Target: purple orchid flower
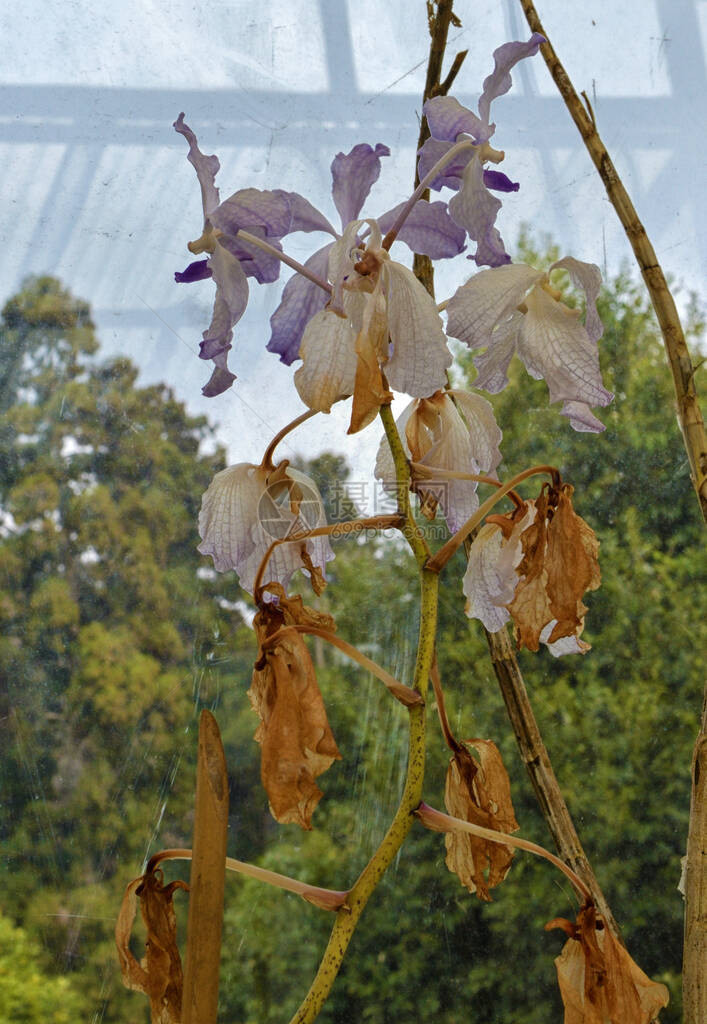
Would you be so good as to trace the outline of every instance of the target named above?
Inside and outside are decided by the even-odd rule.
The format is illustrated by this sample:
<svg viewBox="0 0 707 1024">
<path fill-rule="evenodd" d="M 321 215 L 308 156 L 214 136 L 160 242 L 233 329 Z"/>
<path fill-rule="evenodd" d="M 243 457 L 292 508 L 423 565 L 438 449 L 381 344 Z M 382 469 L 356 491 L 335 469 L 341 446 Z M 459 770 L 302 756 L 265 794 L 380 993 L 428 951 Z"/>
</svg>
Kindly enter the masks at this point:
<svg viewBox="0 0 707 1024">
<path fill-rule="evenodd" d="M 278 354 L 286 365 L 292 364 L 299 356 L 301 341 L 308 322 L 328 304 L 329 296 L 311 280 L 296 274 L 285 287 L 281 302 L 271 318 L 271 336 L 267 346 L 268 351 Z M 388 147 L 379 143 L 375 148 L 366 144 L 357 144 L 348 154 L 338 153 L 332 163 L 332 196 L 341 220 L 341 238 L 349 224 L 357 219 L 372 186 L 380 175 L 381 157 L 390 155 Z M 465 231 L 449 217 L 445 203 L 440 201 L 431 203 L 421 200 L 415 204 L 396 236 L 414 252 L 425 254 L 434 259 L 451 258 L 465 249 Z M 332 243 L 328 243 L 310 257 L 304 266 L 326 280 Z M 385 234 L 392 228 L 405 204 L 401 204 L 376 219 L 381 232 Z"/>
<path fill-rule="evenodd" d="M 510 71 L 520 60 L 536 54 L 545 37 L 535 32 L 527 42 L 508 42 L 494 51 L 494 70 L 484 81 L 477 114 L 462 105 L 453 97 L 432 97 L 423 107 L 431 135 L 419 151 L 418 174 L 421 179 L 426 176 L 437 162 L 462 138 L 468 138 L 476 145 L 457 154 L 429 185 L 437 192 L 445 186 L 459 193 L 449 202 L 449 213 L 477 244 L 477 252 L 471 257 L 478 266 L 496 267 L 509 263 L 510 258 L 494 222 L 502 203 L 489 190 L 504 192 L 518 191 L 520 186 L 501 172 L 487 169 L 482 166 L 483 159 L 494 159 L 488 143 L 497 128 L 490 120 L 490 108 L 492 101 L 510 90 L 512 83 Z"/>
</svg>

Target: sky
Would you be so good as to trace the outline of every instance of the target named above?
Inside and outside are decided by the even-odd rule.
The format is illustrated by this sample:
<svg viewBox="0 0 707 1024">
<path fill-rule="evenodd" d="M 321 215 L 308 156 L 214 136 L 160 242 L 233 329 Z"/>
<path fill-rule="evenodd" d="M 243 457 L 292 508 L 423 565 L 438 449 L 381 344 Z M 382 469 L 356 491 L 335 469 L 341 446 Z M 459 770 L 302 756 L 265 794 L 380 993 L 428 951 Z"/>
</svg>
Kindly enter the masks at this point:
<svg viewBox="0 0 707 1024">
<path fill-rule="evenodd" d="M 239 379 L 229 392 L 209 401 L 199 394 L 211 366 L 197 359 L 198 342 L 211 317 L 212 284 L 176 285 L 172 274 L 191 260 L 185 244 L 202 233 L 201 201 L 184 142 L 170 127 L 182 110 L 205 152 L 219 155 L 221 198 L 245 187 L 299 190 L 338 224 L 329 191 L 331 158 L 359 142 L 384 143 L 392 148 L 364 211 L 374 216 L 401 202 L 410 192 L 428 45 L 425 3 L 408 0 L 258 0 L 124 0 L 122 5 L 28 0 L 1 7 L 3 59 L 0 65 L 0 300 L 4 301 L 30 273 L 52 273 L 93 306 L 104 356 L 127 355 L 140 367 L 142 383 L 167 382 L 193 413 L 208 414 L 233 462 L 259 461 L 271 435 L 304 409 L 292 385 L 292 372 L 264 349 L 283 284 L 252 287 L 248 312 L 237 327 L 230 362 Z M 598 0 L 590 5 L 538 0 L 539 15 L 577 90 L 587 90 L 600 130 L 666 271 L 688 291 L 703 288 L 707 249 L 704 177 L 706 2 L 702 0 Z M 507 153 L 502 169 L 522 185 L 519 193 L 505 197 L 499 226 L 511 250 L 523 223 L 538 237 L 548 232 L 564 254 L 597 263 L 605 274 L 615 272 L 632 253 L 576 130 L 539 55 L 516 68 L 513 90 L 494 104 L 495 144 Z M 503 42 L 530 36 L 517 0 L 456 0 L 462 27 L 451 29 L 447 63 L 462 48 L 470 51 L 453 91 L 462 103 L 475 108 L 482 81 L 493 67 L 492 51 Z M 345 436 L 350 403 L 340 403 L 330 416 L 317 416 L 282 445 L 283 457 L 329 449 L 346 454 L 354 479 L 368 480 L 380 433 L 376 423 L 352 439 Z M 446 298 L 472 271 L 463 259 L 438 273 L 438 299 Z M 317 235 L 288 238 L 286 251 L 302 261 L 325 241 Z"/>
</svg>

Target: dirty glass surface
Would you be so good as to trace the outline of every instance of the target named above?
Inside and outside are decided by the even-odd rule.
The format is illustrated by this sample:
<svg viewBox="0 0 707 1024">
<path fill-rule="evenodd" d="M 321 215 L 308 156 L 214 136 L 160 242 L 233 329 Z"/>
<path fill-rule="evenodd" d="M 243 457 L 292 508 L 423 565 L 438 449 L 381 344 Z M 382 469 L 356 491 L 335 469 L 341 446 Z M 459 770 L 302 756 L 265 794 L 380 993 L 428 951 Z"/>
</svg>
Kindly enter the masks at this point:
<svg viewBox="0 0 707 1024">
<path fill-rule="evenodd" d="M 223 733 L 230 783 L 229 854 L 337 890 L 351 885 L 386 831 L 406 774 L 407 738 L 403 713 L 374 678 L 316 640 L 309 645 L 343 759 L 334 764 L 311 832 L 273 822 L 260 781 L 255 717 L 246 695 L 255 655 L 250 597 L 197 550 L 196 522 L 203 492 L 225 464 L 259 462 L 271 437 L 304 409 L 287 367 L 265 348 L 288 268 L 275 285 L 252 285 L 230 358 L 236 384 L 213 399 L 200 394 L 211 368 L 197 354 L 213 306 L 213 283 L 176 284 L 203 223 L 200 194 L 174 119 L 183 111 L 205 154 L 219 154 L 221 196 L 247 187 L 301 192 L 339 226 L 331 194 L 331 160 L 360 142 L 390 147 L 365 208 L 371 215 L 390 209 L 411 195 L 429 39 L 425 3 L 333 0 L 125 3 L 119 6 L 28 0 L 0 11 L 4 53 L 0 74 L 0 287 L 3 305 L 0 380 L 0 670 L 1 912 L 0 1021 L 147 1021 L 147 1001 L 122 987 L 111 933 L 123 891 L 157 849 L 191 844 L 197 717 L 203 707 L 214 711 Z M 594 650 L 571 664 L 523 652 L 521 664 L 543 733 L 586 849 L 634 954 L 648 974 L 671 987 L 665 1021 L 678 1021 L 681 899 L 677 891 L 687 823 L 690 754 L 699 706 L 698 521 L 664 358 L 627 240 L 540 56 L 515 68 L 512 89 L 493 108 L 504 169 L 521 188 L 504 196 L 498 224 L 514 261 L 570 255 L 599 266 L 606 283 L 604 368 L 616 397 L 600 440 L 574 432 L 523 371 L 515 400 L 501 394 L 495 411 L 508 439 L 501 476 L 550 460 L 576 485 L 575 505 L 600 538 L 604 579 L 586 626 Z M 504 889 L 483 907 L 445 868 L 443 839 L 418 829 L 373 897 L 322 1020 L 388 1022 L 469 1020 L 539 1023 L 561 1015 L 552 962 L 562 945 L 541 926 L 556 916 L 573 917 L 571 893 L 519 855 Z M 701 315 L 690 294 L 702 288 L 707 252 L 702 166 L 707 2 L 688 0 L 573 5 L 547 0 L 538 12 L 577 89 L 585 90 L 599 128 L 677 295 L 696 349 Z M 220 1021 L 289 1021 L 316 970 L 331 922 L 323 910 L 236 877 L 227 881 Z M 418 589 L 411 561 L 398 543 L 340 544 L 318 607 L 335 615 L 341 635 L 410 684 L 417 640 Z M 514 743 L 482 636 L 465 619 L 461 562 L 441 593 L 440 665 L 449 685 L 449 718 L 462 736 L 494 738 L 509 768 L 522 835 L 551 846 Z M 307 422 L 283 441 L 280 453 L 317 480 L 330 521 L 387 510 L 372 471 L 382 432 L 377 422 L 348 437 L 349 402 Z M 468 49 L 453 95 L 473 108 L 497 46 L 530 35 L 519 4 L 457 1 L 446 57 Z M 430 721 L 429 802 L 441 805 L 447 756 Z M 288 254 L 303 263 L 319 244 L 301 232 L 287 239 Z M 442 263 L 436 277 L 438 301 L 449 296 L 460 280 Z M 463 385 L 472 364 L 459 342 L 453 380 Z M 173 865 L 169 878 L 188 877 L 188 865 Z M 184 929 L 186 899 L 174 900 Z M 396 417 L 409 399 L 395 396 Z"/>
</svg>

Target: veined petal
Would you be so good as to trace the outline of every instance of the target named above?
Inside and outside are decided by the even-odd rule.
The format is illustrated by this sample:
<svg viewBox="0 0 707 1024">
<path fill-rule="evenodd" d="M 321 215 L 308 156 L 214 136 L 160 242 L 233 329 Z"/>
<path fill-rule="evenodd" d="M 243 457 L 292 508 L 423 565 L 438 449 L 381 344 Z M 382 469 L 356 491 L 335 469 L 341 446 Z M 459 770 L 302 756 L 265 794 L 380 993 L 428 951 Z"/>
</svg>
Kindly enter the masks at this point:
<svg viewBox="0 0 707 1024">
<path fill-rule="evenodd" d="M 213 225 L 227 235 L 234 235 L 241 229 L 250 231 L 254 228 L 264 228 L 267 238 L 281 238 L 289 232 L 292 221 L 292 215 L 287 193 L 280 191 L 271 191 L 248 188 L 238 191 L 220 204 L 212 213 L 210 218 Z"/>
<path fill-rule="evenodd" d="M 299 352 L 304 364 L 294 374 L 295 386 L 303 402 L 311 409 L 322 412 L 329 412 L 333 403 L 351 395 L 354 389 L 357 359 L 355 349 L 356 335 L 347 318 L 343 318 L 328 310 L 322 310 L 314 315 L 305 328 Z"/>
<path fill-rule="evenodd" d="M 320 231 L 325 232 L 337 237 L 337 233 L 326 217 L 305 198 L 296 192 L 288 192 L 277 189 L 272 193 L 282 197 L 287 201 L 290 211 L 290 222 L 289 229 L 283 234 L 288 234 L 300 231 L 305 232 Z"/>
<path fill-rule="evenodd" d="M 392 261 L 387 261 L 381 269 L 387 289 L 388 326 L 393 347 L 392 355 L 385 367 L 386 377 L 393 388 L 417 397 L 426 397 L 443 388 L 446 382 L 446 371 L 452 361 L 439 315 L 433 299 L 409 269 Z"/>
<path fill-rule="evenodd" d="M 263 469 L 248 463 L 243 463 L 228 468 L 216 474 L 203 497 L 198 523 L 199 532 L 202 539 L 197 551 L 213 558 L 215 568 L 219 573 L 234 569 L 239 575 L 242 567 L 255 548 L 254 529 L 257 525 L 258 507 L 261 496 L 267 485 L 267 472 Z"/>
<path fill-rule="evenodd" d="M 431 190 L 440 191 L 442 187 L 458 190 L 461 186 L 464 170 L 474 154 L 471 148 L 458 153 L 428 185 Z M 445 141 L 433 137 L 429 137 L 418 152 L 418 175 L 420 180 L 426 177 L 433 167 L 454 145 L 454 141 Z"/>
<path fill-rule="evenodd" d="M 431 422 L 427 416 L 428 429 L 427 450 L 422 458 L 413 451 L 413 457 L 428 467 L 459 472 L 477 473 L 479 468 L 475 460 L 469 430 L 448 392 L 440 392 L 430 398 L 420 400 L 417 418 L 414 413 L 408 424 L 408 433 L 413 419 L 419 419 L 426 406 L 436 412 L 435 420 Z M 433 478 L 422 480 L 417 488 L 423 500 L 423 511 L 425 503 L 433 510 L 439 502 L 451 533 L 456 532 L 478 508 L 477 483 L 470 480 L 448 479 L 442 474 L 438 482 Z"/>
<path fill-rule="evenodd" d="M 423 107 L 423 114 L 426 116 L 431 135 L 437 139 L 454 142 L 460 134 L 468 134 L 478 140 L 490 138 L 487 127 L 474 113 L 460 104 L 455 98 L 448 96 L 438 96 L 427 100 Z"/>
<path fill-rule="evenodd" d="M 586 303 L 585 328 L 591 341 L 597 342 L 603 333 L 603 326 L 596 307 L 596 300 L 601 287 L 601 272 L 596 265 L 577 260 L 571 257 L 565 257 L 552 264 L 548 271 L 563 269 L 567 271 L 573 284 L 584 291 Z"/>
<path fill-rule="evenodd" d="M 358 216 L 373 184 L 377 181 L 381 170 L 380 157 L 390 155 L 390 148 L 378 142 L 375 149 L 367 144 L 357 144 L 348 154 L 338 153 L 331 164 L 332 180 L 332 194 L 335 205 L 341 217 L 342 228 Z"/>
<path fill-rule="evenodd" d="M 501 201 L 491 194 L 484 184 L 482 164 L 478 156 L 469 162 L 464 172 L 462 188 L 449 202 L 449 211 L 454 220 L 466 230 L 470 238 L 477 242 L 477 251 L 473 258 L 478 266 L 486 265 L 496 267 L 510 263 L 510 257 L 506 252 L 501 236 L 495 227 L 495 219 L 501 207 Z"/>
<path fill-rule="evenodd" d="M 431 203 L 421 199 L 414 206 L 397 235 L 397 240 L 404 242 L 415 253 L 427 255 L 433 259 L 449 258 L 457 255 L 465 249 L 465 231 L 449 216 L 446 203 L 439 201 Z M 384 234 L 391 228 L 405 204 L 404 202 L 377 219 L 380 229 Z"/>
<path fill-rule="evenodd" d="M 448 304 L 448 334 L 465 342 L 472 349 L 486 347 L 492 345 L 492 333 L 495 327 L 508 319 L 522 301 L 527 291 L 544 276 L 542 272 L 522 264 L 511 264 L 497 268 L 483 270 L 458 289 Z"/>
<path fill-rule="evenodd" d="M 219 159 L 214 155 L 206 156 L 199 150 L 197 139 L 194 133 L 184 122 L 184 114 L 180 113 L 178 118 L 173 126 L 177 132 L 183 135 L 189 144 L 189 150 L 187 158 L 195 169 L 201 190 L 203 211 L 205 218 L 209 217 L 211 212 L 219 205 L 219 190 L 215 185 L 215 177 L 220 168 Z"/>
<path fill-rule="evenodd" d="M 562 404 L 561 414 L 568 417 L 570 421 L 570 425 L 578 432 L 585 432 L 598 433 L 602 432 L 606 429 L 604 424 L 596 417 L 592 413 L 588 405 L 584 403 L 572 401 L 567 401 Z"/>
<path fill-rule="evenodd" d="M 508 385 L 508 367 L 517 347 L 517 339 L 522 321 L 522 314 L 516 311 L 492 333 L 490 342 L 485 352 L 473 358 L 478 374 L 473 386 L 494 394 L 503 390 Z"/>
<path fill-rule="evenodd" d="M 270 318 L 271 336 L 266 350 L 278 354 L 282 362 L 289 366 L 298 358 L 303 333 L 307 324 L 317 312 L 323 309 L 329 299 L 328 294 L 318 285 L 299 274 L 295 273 L 285 286 L 280 304 Z M 333 243 L 329 243 L 306 260 L 305 267 L 326 281 L 329 256 Z"/>
<path fill-rule="evenodd" d="M 603 388 L 596 344 L 591 341 L 584 327 L 571 310 L 555 300 L 543 288 L 535 287 L 526 298 L 527 312 L 523 319 L 518 342 L 518 353 L 531 375 L 544 378 L 548 385 L 551 402 L 566 401 L 585 403 L 590 406 L 606 406 L 614 396 Z"/>
<path fill-rule="evenodd" d="M 496 422 L 492 406 L 486 399 L 479 395 L 459 390 L 453 390 L 448 393 L 453 398 L 466 423 L 471 450 L 471 456 L 479 471 L 486 474 L 493 474 L 503 458 L 499 446 L 502 439 L 502 432 Z"/>
<path fill-rule="evenodd" d="M 489 632 L 496 633 L 508 622 L 510 615 L 504 605 L 512 600 L 517 582 L 517 576 L 512 566 L 504 572 L 499 571 L 499 561 L 502 549 L 502 532 L 496 524 L 488 523 L 481 527 L 470 548 L 468 566 L 463 581 L 463 591 L 467 601 L 465 611 L 469 618 L 478 618 Z"/>
<path fill-rule="evenodd" d="M 533 33 L 527 42 L 512 41 L 502 45 L 494 51 L 494 70 L 484 81 L 482 94 L 479 101 L 478 108 L 481 117 L 490 130 L 488 134 L 478 137 L 488 139 L 496 126 L 490 124 L 490 105 L 492 101 L 510 90 L 512 83 L 510 71 L 520 60 L 536 54 L 541 43 L 546 42 L 545 38 L 538 33 Z"/>
<path fill-rule="evenodd" d="M 278 279 L 281 267 L 281 261 L 272 254 L 238 236 L 221 234 L 217 241 L 234 256 L 241 264 L 246 275 L 254 278 L 260 283 L 272 283 Z M 261 227 L 255 226 L 250 229 L 251 233 L 259 237 L 265 238 L 267 232 Z M 268 244 L 277 250 L 283 251 L 278 238 L 267 238 Z"/>
</svg>

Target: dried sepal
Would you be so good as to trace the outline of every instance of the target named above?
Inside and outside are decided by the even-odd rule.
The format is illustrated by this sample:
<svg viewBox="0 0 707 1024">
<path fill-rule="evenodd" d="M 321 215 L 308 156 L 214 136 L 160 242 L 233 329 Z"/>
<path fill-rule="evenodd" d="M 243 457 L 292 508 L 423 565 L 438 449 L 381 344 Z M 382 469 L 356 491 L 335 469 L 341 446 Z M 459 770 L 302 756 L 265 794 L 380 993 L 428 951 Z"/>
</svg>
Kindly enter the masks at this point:
<svg viewBox="0 0 707 1024">
<path fill-rule="evenodd" d="M 188 891 L 188 885 L 179 879 L 164 886 L 162 872 L 159 868 L 151 870 L 149 865 L 146 873 L 130 882 L 126 889 L 116 923 L 115 936 L 123 982 L 126 987 L 144 993 L 150 1000 L 151 1024 L 179 1024 L 181 1016 L 183 972 L 176 936 L 176 916 L 173 904 L 174 892 L 180 889 Z M 138 899 L 147 934 L 144 957 L 139 963 L 129 948 L 130 937 L 136 913 Z"/>
<path fill-rule="evenodd" d="M 473 739 L 459 745 L 448 766 L 445 790 L 445 806 L 451 815 L 480 826 L 508 834 L 518 830 L 511 799 L 509 778 L 497 747 L 491 740 Z M 503 881 L 511 865 L 513 851 L 507 846 L 491 842 L 465 832 L 448 832 L 444 838 L 447 851 L 446 864 L 449 870 L 457 874 L 462 884 L 484 901 L 491 901 L 489 890 Z M 469 746 L 474 746 L 479 756 L 478 761 L 469 751 Z"/>
<path fill-rule="evenodd" d="M 626 950 L 603 924 L 592 903 L 585 903 L 579 912 L 576 923 L 557 917 L 544 926 L 547 931 L 559 927 L 570 937 L 555 961 L 562 1000 L 565 1009 L 564 1024 L 648 1024 L 668 1002 L 668 989 L 663 985 L 652 981 L 633 960 Z"/>
<path fill-rule="evenodd" d="M 287 627 L 297 624 L 314 626 L 332 631 L 336 626 L 331 616 L 307 608 L 300 597 L 288 598 L 281 586 L 271 585 L 267 588 L 278 600 L 261 604 L 253 623 L 260 647 L 248 695 L 253 708 L 262 721 L 254 737 L 261 746 L 261 779 L 268 795 L 271 812 L 279 823 L 296 823 L 305 829 L 311 829 L 312 814 L 322 794 L 315 780 L 341 757 L 330 727 L 310 656 L 301 634 Z M 274 642 L 268 640 L 276 631 L 280 635 Z"/>
</svg>

